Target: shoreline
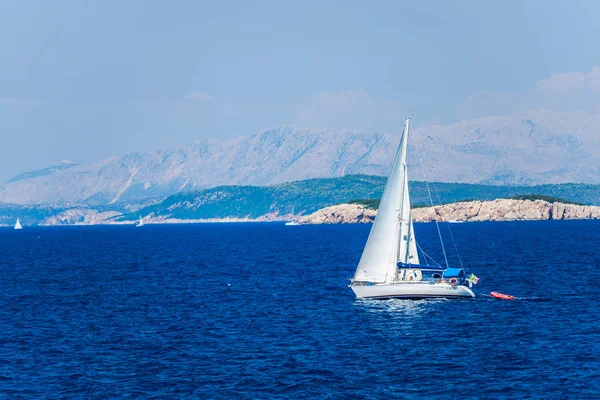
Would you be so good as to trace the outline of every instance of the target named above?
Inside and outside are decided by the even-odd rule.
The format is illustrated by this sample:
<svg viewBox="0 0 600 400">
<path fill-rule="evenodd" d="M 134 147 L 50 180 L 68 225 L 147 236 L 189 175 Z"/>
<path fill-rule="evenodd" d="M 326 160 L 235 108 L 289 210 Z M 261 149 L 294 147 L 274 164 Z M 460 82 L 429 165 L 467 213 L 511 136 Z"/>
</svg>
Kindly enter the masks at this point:
<svg viewBox="0 0 600 400">
<path fill-rule="evenodd" d="M 557 202 L 551 203 L 544 200 L 528 200 L 499 199 L 490 201 L 479 201 L 459 202 L 436 206 L 416 208 L 412 210 L 413 223 L 434 222 L 461 223 L 470 222 L 482 222 L 489 221 L 496 222 L 550 220 L 587 220 L 600 219 L 600 206 L 591 206 L 568 204 Z M 321 209 L 301 219 L 300 224 L 372 223 L 375 219 L 377 211 L 360 204 L 351 204 L 345 203 Z"/>
<path fill-rule="evenodd" d="M 498 199 L 490 201 L 477 201 L 459 202 L 430 207 L 419 207 L 412 210 L 413 223 L 443 222 L 456 223 L 492 221 L 496 222 L 549 220 L 587 220 L 600 219 L 600 206 L 587 206 L 537 200 Z M 374 223 L 377 211 L 362 204 L 344 203 L 320 209 L 309 215 L 280 216 L 275 212 L 255 218 L 242 218 L 236 217 L 187 219 L 148 215 L 142 219 L 145 225 L 172 224 L 247 223 L 285 223 L 293 219 L 301 225 Z M 117 225 L 136 226 L 139 220 L 116 221 L 117 216 L 112 213 L 100 214 L 95 213 L 89 214 L 79 213 L 75 215 L 52 216 L 38 222 L 32 218 L 22 226 L 80 226 Z M 15 226 L 11 223 L 0 225 L 9 228 Z"/>
<path fill-rule="evenodd" d="M 237 224 L 241 223 L 246 224 L 258 223 L 273 224 L 279 224 L 284 225 L 286 221 L 272 220 L 188 220 L 179 220 L 181 221 L 157 222 L 147 222 L 144 226 L 174 225 L 215 224 Z M 447 221 L 437 221 L 440 223 L 455 223 L 466 224 L 489 223 L 494 223 L 517 222 L 521 223 L 540 222 L 557 222 L 596 221 L 600 220 L 597 218 L 584 218 L 582 219 L 544 220 L 540 219 L 518 220 L 488 220 L 466 221 L 455 222 Z M 135 227 L 136 223 L 103 223 L 87 224 L 83 223 L 71 224 L 55 224 L 23 225 L 23 229 L 26 230 L 29 228 L 64 227 L 86 227 L 109 226 L 118 226 Z M 365 223 L 357 222 L 346 222 L 344 223 L 302 223 L 297 226 L 339 225 L 360 225 Z M 0 225 L 0 229 L 14 230 L 13 225 Z M 421 221 L 413 223 L 416 225 L 429 224 L 435 221 Z"/>
</svg>

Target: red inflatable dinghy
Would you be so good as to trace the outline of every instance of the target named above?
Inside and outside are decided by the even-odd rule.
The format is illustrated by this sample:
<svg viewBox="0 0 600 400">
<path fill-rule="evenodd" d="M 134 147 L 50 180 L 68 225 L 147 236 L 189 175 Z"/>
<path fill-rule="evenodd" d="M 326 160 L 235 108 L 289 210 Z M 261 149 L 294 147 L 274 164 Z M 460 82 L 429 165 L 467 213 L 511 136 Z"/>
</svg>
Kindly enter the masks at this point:
<svg viewBox="0 0 600 400">
<path fill-rule="evenodd" d="M 490 295 L 495 298 L 505 300 L 514 300 L 514 296 L 503 294 L 496 292 L 491 292 Z"/>
</svg>

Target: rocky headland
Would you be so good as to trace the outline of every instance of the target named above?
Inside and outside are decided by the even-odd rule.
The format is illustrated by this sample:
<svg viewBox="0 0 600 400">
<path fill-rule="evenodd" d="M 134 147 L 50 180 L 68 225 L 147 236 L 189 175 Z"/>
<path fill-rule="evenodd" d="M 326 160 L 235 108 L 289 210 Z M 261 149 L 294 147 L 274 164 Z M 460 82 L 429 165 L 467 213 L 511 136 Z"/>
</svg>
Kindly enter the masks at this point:
<svg viewBox="0 0 600 400">
<path fill-rule="evenodd" d="M 326 224 L 349 223 L 372 223 L 376 215 L 376 211 L 359 204 L 340 204 L 321 209 L 309 215 L 303 217 L 298 221 L 302 224 Z"/>
<path fill-rule="evenodd" d="M 600 206 L 587 206 L 559 203 L 552 203 L 541 200 L 526 200 L 499 199 L 491 201 L 476 201 L 460 202 L 431 207 L 426 207 L 413 209 L 413 222 L 465 222 L 488 221 L 520 221 L 543 220 L 567 220 L 600 219 Z M 314 213 L 304 217 L 299 221 L 303 224 L 363 223 L 372 223 L 375 217 L 376 211 L 359 204 L 341 204 L 334 206 L 323 208 Z"/>
</svg>

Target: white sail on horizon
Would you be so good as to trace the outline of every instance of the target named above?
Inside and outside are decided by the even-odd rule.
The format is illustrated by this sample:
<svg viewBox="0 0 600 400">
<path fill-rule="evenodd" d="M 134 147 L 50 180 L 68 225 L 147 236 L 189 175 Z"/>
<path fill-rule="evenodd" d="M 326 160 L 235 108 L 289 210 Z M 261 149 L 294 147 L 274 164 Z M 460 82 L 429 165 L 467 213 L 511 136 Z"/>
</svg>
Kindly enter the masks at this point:
<svg viewBox="0 0 600 400">
<path fill-rule="evenodd" d="M 21 225 L 19 217 L 18 219 L 17 217 L 16 222 L 14 228 L 14 229 L 18 230 L 22 229 L 22 225 Z"/>
</svg>

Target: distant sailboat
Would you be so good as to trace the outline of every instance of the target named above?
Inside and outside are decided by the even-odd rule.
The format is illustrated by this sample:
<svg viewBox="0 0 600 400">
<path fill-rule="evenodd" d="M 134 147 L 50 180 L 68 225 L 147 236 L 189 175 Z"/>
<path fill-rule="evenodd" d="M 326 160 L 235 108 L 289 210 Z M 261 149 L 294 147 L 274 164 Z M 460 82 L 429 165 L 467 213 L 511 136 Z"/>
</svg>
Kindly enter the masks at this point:
<svg viewBox="0 0 600 400">
<path fill-rule="evenodd" d="M 411 212 L 409 194 L 407 172 L 407 146 L 409 127 L 409 118 L 405 123 L 404 130 L 389 177 L 387 181 L 377 214 L 350 287 L 358 298 L 376 298 L 380 299 L 399 298 L 470 298 L 475 296 L 470 288 L 471 282 L 466 276 L 464 269 L 424 265 L 420 265 Z"/>
<path fill-rule="evenodd" d="M 284 224 L 287 226 L 297 226 L 301 224 L 296 220 L 294 220 L 294 207 L 293 205 L 291 215 L 292 213 L 292 219 Z"/>
<path fill-rule="evenodd" d="M 144 223 L 142 218 L 140 215 L 139 220 L 139 221 L 137 225 L 136 226 L 136 227 L 140 227 L 144 226 Z"/>
<path fill-rule="evenodd" d="M 19 219 L 18 217 L 14 226 L 14 229 L 17 230 L 23 229 Z"/>
</svg>

